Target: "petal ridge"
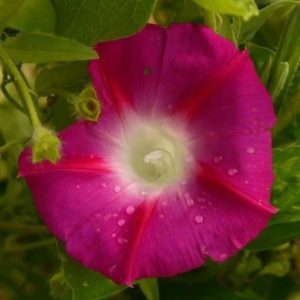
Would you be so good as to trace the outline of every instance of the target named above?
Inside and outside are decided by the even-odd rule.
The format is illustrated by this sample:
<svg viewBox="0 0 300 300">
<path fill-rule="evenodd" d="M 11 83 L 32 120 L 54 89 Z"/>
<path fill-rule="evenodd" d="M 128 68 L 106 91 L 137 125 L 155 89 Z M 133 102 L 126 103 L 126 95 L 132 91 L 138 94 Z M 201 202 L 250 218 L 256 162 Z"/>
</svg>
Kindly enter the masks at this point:
<svg viewBox="0 0 300 300">
<path fill-rule="evenodd" d="M 230 181 L 226 179 L 212 168 L 206 164 L 199 161 L 198 162 L 197 176 L 202 179 L 201 180 L 205 181 L 210 184 L 214 184 L 220 187 L 233 194 L 238 198 L 247 202 L 259 209 L 269 213 L 273 214 L 277 212 L 277 209 L 272 206 L 260 201 L 256 201 L 254 198 L 247 194 L 242 191 L 238 188 Z"/>
</svg>

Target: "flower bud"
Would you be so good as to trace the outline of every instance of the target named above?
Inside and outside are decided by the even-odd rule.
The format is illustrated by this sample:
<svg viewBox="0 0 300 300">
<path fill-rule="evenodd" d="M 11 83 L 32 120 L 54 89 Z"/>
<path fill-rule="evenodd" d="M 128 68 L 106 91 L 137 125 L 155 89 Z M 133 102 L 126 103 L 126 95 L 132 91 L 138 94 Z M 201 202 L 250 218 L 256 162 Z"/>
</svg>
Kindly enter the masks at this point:
<svg viewBox="0 0 300 300">
<path fill-rule="evenodd" d="M 61 156 L 60 153 L 60 146 L 61 144 L 59 138 L 50 130 L 44 127 L 40 127 L 40 128 L 35 129 L 33 137 L 32 158 L 32 162 L 35 163 L 45 160 L 47 160 L 54 164 L 59 160 Z"/>
<path fill-rule="evenodd" d="M 76 114 L 85 119 L 89 121 L 96 122 L 98 121 L 101 110 L 101 106 L 99 101 L 96 97 L 95 92 L 92 86 L 87 86 L 80 94 L 75 100 L 74 104 L 75 108 Z"/>
</svg>

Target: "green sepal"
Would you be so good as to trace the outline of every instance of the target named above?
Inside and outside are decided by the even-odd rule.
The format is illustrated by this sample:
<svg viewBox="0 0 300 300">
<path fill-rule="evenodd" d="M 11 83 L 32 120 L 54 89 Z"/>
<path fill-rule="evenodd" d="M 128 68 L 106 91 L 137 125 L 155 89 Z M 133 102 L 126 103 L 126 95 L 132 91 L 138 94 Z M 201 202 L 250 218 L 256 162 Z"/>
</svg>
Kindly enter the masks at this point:
<svg viewBox="0 0 300 300">
<path fill-rule="evenodd" d="M 50 130 L 44 127 L 40 127 L 40 128 L 35 129 L 33 136 L 32 159 L 32 163 L 36 163 L 40 162 L 44 160 L 47 160 L 54 164 L 61 158 L 60 149 L 61 144 L 59 138 Z"/>
<path fill-rule="evenodd" d="M 99 101 L 96 97 L 95 91 L 94 91 L 93 87 L 89 85 L 81 92 L 79 96 L 75 98 L 74 102 L 74 106 L 76 114 L 77 115 L 84 119 L 89 120 L 87 121 L 97 122 L 99 118 L 101 111 L 101 106 Z"/>
</svg>

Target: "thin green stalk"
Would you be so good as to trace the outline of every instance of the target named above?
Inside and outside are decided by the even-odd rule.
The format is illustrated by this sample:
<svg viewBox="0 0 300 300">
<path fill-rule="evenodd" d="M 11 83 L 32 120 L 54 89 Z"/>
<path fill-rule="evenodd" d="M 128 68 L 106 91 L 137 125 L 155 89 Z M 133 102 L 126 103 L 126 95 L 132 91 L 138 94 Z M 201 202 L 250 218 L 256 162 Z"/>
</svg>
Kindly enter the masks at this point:
<svg viewBox="0 0 300 300">
<path fill-rule="evenodd" d="M 32 225 L 17 223 L 4 222 L 0 222 L 0 231 L 17 231 L 19 232 L 32 234 L 39 233 L 48 233 L 48 231 L 45 226 L 41 225 Z"/>
<path fill-rule="evenodd" d="M 287 127 L 288 127 L 290 123 L 294 120 L 297 115 L 300 114 L 300 94 L 298 94 L 294 99 L 292 103 L 284 110 L 277 116 L 277 123 L 274 129 L 273 130 L 273 136 L 276 136 L 281 132 Z"/>
<path fill-rule="evenodd" d="M 11 78 L 10 80 L 6 80 L 2 82 L 1 86 L 1 90 L 6 99 L 19 110 L 23 113 L 26 114 L 26 112 L 22 105 L 11 96 L 6 87 L 6 85 L 14 81 Z"/>
<path fill-rule="evenodd" d="M 34 128 L 38 128 L 43 126 L 42 125 L 40 121 L 33 102 L 28 88 L 27 85 L 18 69 L 4 49 L 3 49 L 1 45 L 0 46 L 0 58 L 2 61 L 7 70 L 10 74 L 13 78 L 14 76 L 16 86 L 21 94 L 27 109 L 30 120 Z"/>
<path fill-rule="evenodd" d="M 30 139 L 27 137 L 24 137 L 20 138 L 12 140 L 1 146 L 0 147 L 0 154 L 2 154 L 8 150 L 10 148 L 15 145 L 23 143 L 25 143 Z"/>
<path fill-rule="evenodd" d="M 50 245 L 55 245 L 56 241 L 54 238 L 51 238 L 27 244 L 16 244 L 15 246 L 5 250 L 6 253 L 19 252 L 28 251 L 43 247 L 52 246 Z"/>
<path fill-rule="evenodd" d="M 300 16 L 300 7 L 295 7 L 288 20 L 284 30 L 283 30 L 273 62 L 270 79 L 268 85 L 269 90 L 272 92 L 274 88 L 276 88 L 282 78 L 282 63 L 288 63 L 289 67 L 289 71 L 285 79 L 285 82 L 281 83 L 282 85 L 282 90 L 284 90 L 284 87 L 289 85 L 291 79 L 295 72 L 296 66 L 294 58 L 296 54 L 296 61 L 299 55 L 297 49 L 298 38 L 299 34 Z M 278 103 L 277 106 L 280 106 L 284 103 Z M 278 99 L 274 98 L 275 102 Z"/>
</svg>

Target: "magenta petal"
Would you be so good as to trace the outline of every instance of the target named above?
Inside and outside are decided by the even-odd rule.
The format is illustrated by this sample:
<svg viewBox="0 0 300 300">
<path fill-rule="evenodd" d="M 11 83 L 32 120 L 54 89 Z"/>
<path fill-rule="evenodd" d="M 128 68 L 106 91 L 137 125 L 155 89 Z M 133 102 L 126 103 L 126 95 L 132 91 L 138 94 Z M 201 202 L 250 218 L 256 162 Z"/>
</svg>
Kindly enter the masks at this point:
<svg viewBox="0 0 300 300">
<path fill-rule="evenodd" d="M 90 70 L 100 99 L 106 103 L 114 103 L 116 98 L 124 104 L 130 102 L 137 111 L 148 114 L 170 110 L 183 100 L 189 97 L 206 85 L 206 79 L 212 77 L 218 69 L 224 67 L 238 52 L 232 43 L 218 36 L 209 29 L 203 26 L 197 26 L 189 24 L 175 24 L 166 30 L 156 25 L 147 25 L 143 31 L 129 38 L 102 43 L 95 46 L 101 59 L 90 62 Z"/>
</svg>

